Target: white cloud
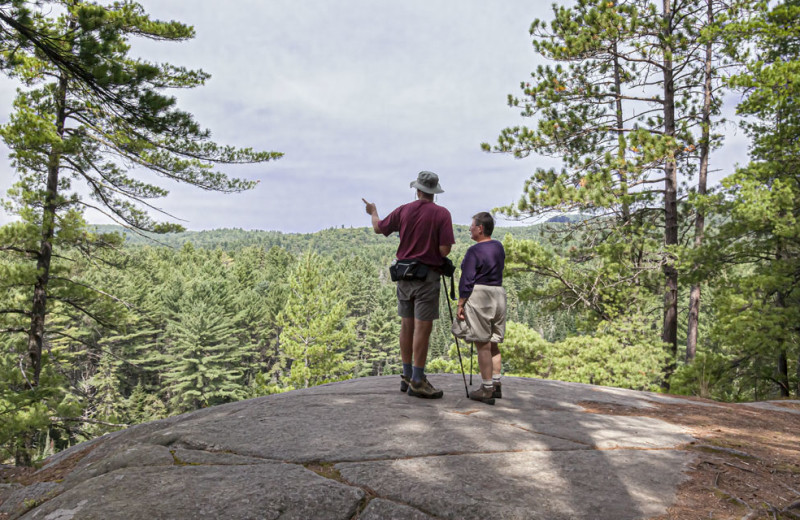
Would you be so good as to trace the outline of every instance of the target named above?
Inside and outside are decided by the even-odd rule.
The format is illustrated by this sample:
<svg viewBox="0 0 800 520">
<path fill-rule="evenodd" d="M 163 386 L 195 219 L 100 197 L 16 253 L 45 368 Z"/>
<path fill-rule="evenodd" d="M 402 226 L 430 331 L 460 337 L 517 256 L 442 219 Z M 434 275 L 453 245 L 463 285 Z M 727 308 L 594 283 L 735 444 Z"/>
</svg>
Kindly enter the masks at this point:
<svg viewBox="0 0 800 520">
<path fill-rule="evenodd" d="M 189 229 L 233 227 L 307 232 L 334 226 L 368 226 L 361 196 L 376 202 L 383 214 L 413 197 L 408 184 L 422 168 L 438 172 L 446 192 L 439 200 L 450 209 L 456 222 L 466 224 L 473 213 L 517 200 L 525 180 L 536 167 L 556 165 L 549 159 L 531 157 L 523 161 L 479 151 L 481 141 L 493 142 L 501 129 L 521 122 L 517 114 L 506 106 L 506 94 L 515 92 L 539 62 L 530 47 L 528 28 L 534 17 L 550 18 L 550 0 L 436 0 L 408 0 L 403 2 L 290 0 L 220 2 L 216 0 L 145 0 L 141 2 L 153 19 L 176 19 L 196 27 L 197 38 L 184 43 L 134 42 L 133 52 L 148 59 L 205 70 L 213 75 L 205 87 L 177 93 L 181 107 L 193 113 L 220 143 L 285 152 L 285 157 L 273 163 L 230 169 L 232 175 L 262 180 L 253 192 L 226 196 L 172 184 L 170 196 L 158 204 L 188 221 Z M 11 107 L 10 81 L 0 81 L 0 113 Z M 0 190 L 10 186 L 10 167 L 0 162 Z"/>
</svg>

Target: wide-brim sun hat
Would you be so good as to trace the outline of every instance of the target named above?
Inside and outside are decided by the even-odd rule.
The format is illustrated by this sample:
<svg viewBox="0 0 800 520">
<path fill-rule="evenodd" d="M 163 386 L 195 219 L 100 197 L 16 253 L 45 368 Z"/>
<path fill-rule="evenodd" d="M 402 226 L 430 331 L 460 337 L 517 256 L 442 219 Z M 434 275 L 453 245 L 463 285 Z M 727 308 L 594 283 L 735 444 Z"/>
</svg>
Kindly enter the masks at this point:
<svg viewBox="0 0 800 520">
<path fill-rule="evenodd" d="M 409 187 L 414 188 L 429 194 L 438 194 L 444 192 L 439 183 L 438 175 L 429 171 L 420 171 L 416 180 L 411 182 Z"/>
</svg>

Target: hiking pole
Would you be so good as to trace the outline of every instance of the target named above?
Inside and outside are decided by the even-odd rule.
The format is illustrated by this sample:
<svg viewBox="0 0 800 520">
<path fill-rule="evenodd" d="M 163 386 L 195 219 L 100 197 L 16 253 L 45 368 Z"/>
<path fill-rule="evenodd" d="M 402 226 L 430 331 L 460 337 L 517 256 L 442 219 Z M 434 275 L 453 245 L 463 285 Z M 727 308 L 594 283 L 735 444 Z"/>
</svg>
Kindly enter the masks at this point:
<svg viewBox="0 0 800 520">
<path fill-rule="evenodd" d="M 453 333 L 457 349 L 460 364 L 461 368 L 462 377 L 464 381 L 466 397 L 469 398 L 469 392 L 464 371 L 463 361 L 461 356 L 460 349 L 458 341 L 458 337 Z M 453 324 L 453 317 L 451 305 L 449 297 L 447 293 L 447 289 L 446 282 L 443 276 L 441 276 L 442 282 L 450 318 L 450 323 Z"/>
<path fill-rule="evenodd" d="M 474 347 L 474 342 L 470 343 L 470 379 L 469 383 L 470 387 L 472 385 L 473 371 L 473 361 L 474 355 L 473 351 Z"/>
</svg>

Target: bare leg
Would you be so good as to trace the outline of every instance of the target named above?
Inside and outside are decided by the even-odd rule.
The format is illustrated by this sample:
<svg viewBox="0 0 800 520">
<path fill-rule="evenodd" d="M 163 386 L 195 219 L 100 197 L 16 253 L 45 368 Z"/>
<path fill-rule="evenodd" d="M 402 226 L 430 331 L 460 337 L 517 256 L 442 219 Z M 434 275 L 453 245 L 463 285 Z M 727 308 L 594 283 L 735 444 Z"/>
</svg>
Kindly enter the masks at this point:
<svg viewBox="0 0 800 520">
<path fill-rule="evenodd" d="M 433 321 L 423 320 L 415 320 L 411 318 L 413 325 L 413 365 L 424 369 L 427 359 L 429 344 L 429 340 L 432 329 Z"/>
<path fill-rule="evenodd" d="M 476 342 L 475 345 L 478 352 L 478 362 L 482 380 L 492 380 L 493 360 L 491 348 L 491 344 L 489 342 L 481 343 Z"/>
<path fill-rule="evenodd" d="M 492 342 L 491 347 L 492 375 L 500 375 L 502 366 L 501 361 L 501 355 L 497 343 Z"/>
<path fill-rule="evenodd" d="M 399 339 L 402 363 L 412 364 L 413 345 L 415 325 L 415 320 L 413 317 L 407 318 L 403 317 L 401 320 L 401 327 Z"/>
</svg>

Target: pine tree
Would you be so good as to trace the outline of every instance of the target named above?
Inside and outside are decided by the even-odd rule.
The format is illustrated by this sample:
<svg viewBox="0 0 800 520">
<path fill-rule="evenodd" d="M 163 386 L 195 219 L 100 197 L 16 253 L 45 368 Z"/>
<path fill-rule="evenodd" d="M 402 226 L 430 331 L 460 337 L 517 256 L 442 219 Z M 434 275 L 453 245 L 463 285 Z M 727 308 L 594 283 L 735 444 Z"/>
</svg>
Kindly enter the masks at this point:
<svg viewBox="0 0 800 520">
<path fill-rule="evenodd" d="M 520 217 L 577 211 L 581 218 L 575 223 L 555 224 L 551 227 L 565 231 L 560 250 L 514 240 L 507 244 L 508 255 L 518 268 L 530 270 L 554 281 L 545 291 L 552 298 L 560 298 L 566 306 L 579 305 L 591 313 L 594 321 L 613 321 L 630 309 L 657 305 L 652 298 L 660 291 L 663 296 L 662 338 L 677 355 L 679 214 L 678 202 L 685 194 L 680 192 L 679 175 L 688 176 L 694 172 L 698 138 L 709 144 L 710 138 L 701 130 L 712 126 L 700 114 L 714 115 L 715 100 L 705 108 L 700 101 L 704 89 L 701 53 L 706 22 L 700 1 L 658 4 L 643 0 L 616 2 L 581 0 L 569 7 L 554 7 L 554 19 L 549 24 L 536 20 L 530 27 L 535 51 L 557 64 L 539 67 L 532 75 L 532 81 L 521 83 L 522 96 L 509 96 L 509 105 L 520 108 L 523 117 L 537 117 L 536 127 L 519 126 L 503 130 L 494 148 L 484 143 L 484 149 L 525 157 L 534 152 L 563 159 L 563 170 L 538 168 L 527 182 L 520 203 L 500 210 Z M 665 386 L 674 367 L 672 362 L 665 367 Z M 654 273 L 662 271 L 660 287 Z M 722 3 L 715 3 L 714 11 L 723 9 Z"/>
<path fill-rule="evenodd" d="M 242 356 L 235 337 L 232 317 L 220 306 L 199 297 L 185 299 L 186 307 L 171 320 L 168 327 L 169 345 L 167 352 L 170 361 L 163 377 L 173 412 L 182 412 L 241 399 L 245 394 L 242 372 Z"/>
<path fill-rule="evenodd" d="M 166 406 L 153 394 L 146 391 L 143 385 L 140 383 L 135 386 L 133 391 L 125 403 L 125 411 L 128 423 L 137 424 L 159 419 L 166 417 L 167 413 Z"/>
<path fill-rule="evenodd" d="M 296 388 L 306 388 L 328 382 L 347 379 L 354 363 L 344 361 L 345 351 L 353 346 L 356 338 L 352 319 L 347 318 L 347 307 L 340 289 L 342 281 L 330 275 L 331 268 L 325 269 L 319 256 L 309 251 L 305 253 L 293 270 L 289 280 L 290 291 L 286 305 L 279 317 L 278 322 L 281 329 L 279 344 L 285 360 L 283 367 L 289 372 L 285 379 Z"/>
<path fill-rule="evenodd" d="M 114 317 L 104 314 L 109 294 L 69 276 L 69 263 L 79 257 L 93 257 L 103 262 L 103 249 L 118 247 L 121 238 L 89 231 L 83 219 L 84 208 L 92 207 L 134 230 L 162 232 L 181 228 L 152 220 L 147 210 L 156 209 L 152 201 L 168 194 L 165 189 L 142 180 L 133 168 L 143 168 L 172 180 L 219 192 L 235 192 L 253 188 L 257 182 L 231 178 L 214 168 L 218 165 L 265 162 L 281 155 L 219 145 L 211 141 L 209 132 L 201 128 L 189 113 L 177 109 L 175 99 L 165 93 L 168 89 L 200 87 L 209 75 L 167 64 L 155 64 L 129 56 L 129 39 L 133 36 L 177 43 L 194 37 L 192 28 L 181 23 L 152 21 L 139 4 L 127 1 L 101 5 L 81 0 L 58 0 L 42 5 L 13 1 L 8 10 L 1 10 L 0 22 L 16 31 L 14 48 L 2 47 L 5 71 L 22 83 L 9 122 L 0 129 L 0 135 L 9 148 L 19 181 L 10 189 L 7 209 L 20 215 L 19 222 L 3 228 L 2 254 L 15 256 L 3 273 L 10 285 L 24 289 L 27 303 L 0 307 L 0 315 L 12 318 L 0 325 L 1 332 L 27 337 L 27 359 L 20 366 L 30 390 L 40 385 L 43 347 L 57 331 L 45 323 L 65 309 L 84 315 L 104 327 L 113 325 Z"/>
<path fill-rule="evenodd" d="M 125 401 L 119 390 L 120 383 L 117 374 L 117 364 L 110 353 L 103 353 L 96 372 L 87 382 L 91 390 L 91 402 L 89 418 L 98 421 L 100 428 L 93 428 L 93 436 L 126 426 L 122 421 L 124 417 Z M 116 428 L 108 424 L 119 424 L 120 426 Z"/>
<path fill-rule="evenodd" d="M 258 374 L 269 372 L 276 356 L 272 350 L 276 341 L 276 317 L 285 304 L 288 287 L 288 265 L 293 260 L 289 253 L 276 247 L 268 251 L 255 247 L 248 247 L 234 254 L 230 267 L 231 283 L 237 287 L 231 294 L 231 309 L 235 311 L 235 326 L 240 344 L 251 346 L 248 357 L 243 360 L 246 371 L 246 379 L 251 380 Z"/>
<path fill-rule="evenodd" d="M 149 200 L 167 195 L 164 189 L 139 180 L 126 169 L 130 165 L 146 168 L 173 180 L 216 191 L 234 192 L 252 188 L 256 182 L 230 178 L 212 167 L 216 164 L 260 162 L 278 158 L 279 154 L 215 145 L 189 114 L 175 108 L 175 99 L 162 93 L 167 88 L 188 88 L 201 85 L 208 76 L 204 73 L 164 64 L 157 65 L 128 56 L 130 35 L 166 41 L 181 41 L 193 37 L 193 29 L 177 22 L 152 21 L 137 3 L 125 2 L 104 6 L 78 0 L 65 0 L 51 3 L 58 8 L 30 12 L 30 25 L 39 34 L 59 43 L 61 51 L 88 72 L 102 91 L 86 88 L 86 82 L 67 68 L 58 68 L 38 49 L 19 48 L 10 72 L 27 86 L 19 91 L 10 122 L 0 129 L 20 179 L 12 190 L 12 207 L 20 216 L 22 224 L 11 228 L 5 250 L 17 253 L 36 266 L 34 275 L 16 281 L 32 287 L 28 333 L 30 382 L 38 385 L 55 246 L 68 244 L 86 253 L 107 245 L 108 237 L 85 232 L 81 216 L 84 207 L 94 207 L 134 229 L 157 231 L 176 229 L 172 225 L 156 223 L 145 211 L 153 206 Z M 72 184 L 84 183 L 92 203 L 79 196 Z"/>
<path fill-rule="evenodd" d="M 366 319 L 361 357 L 365 367 L 359 372 L 358 376 L 378 376 L 386 374 L 399 373 L 401 369 L 399 342 L 400 322 L 396 314 L 396 298 L 394 287 L 387 284 L 381 287 L 375 299 L 375 304 Z"/>
<path fill-rule="evenodd" d="M 744 98 L 737 108 L 739 114 L 747 117 L 742 125 L 752 139 L 751 162 L 722 181 L 728 202 L 723 206 L 727 219 L 705 252 L 717 265 L 732 265 L 723 281 L 718 302 L 718 334 L 735 352 L 733 363 L 739 366 L 746 364 L 757 379 L 768 382 L 781 396 L 800 395 L 800 350 L 798 346 L 800 315 L 800 293 L 797 282 L 800 277 L 800 187 L 797 174 L 800 169 L 800 108 L 797 103 L 800 90 L 800 2 L 789 0 L 773 7 L 762 17 L 728 26 L 732 47 L 740 51 L 748 50 L 742 39 L 753 42 L 754 54 L 748 57 L 746 70 L 732 78 L 731 84 L 743 90 Z"/>
<path fill-rule="evenodd" d="M 353 348 L 346 354 L 346 360 L 354 362 L 354 377 L 373 375 L 383 370 L 382 362 L 386 361 L 383 355 L 372 350 L 368 336 L 369 328 L 378 324 L 370 324 L 373 314 L 382 303 L 380 300 L 381 284 L 375 264 L 359 254 L 351 254 L 346 260 L 338 263 L 336 275 L 344 281 L 342 291 L 348 311 L 348 317 L 352 319 L 356 337 L 356 342 Z M 376 353 L 381 360 L 372 360 L 372 353 Z"/>
<path fill-rule="evenodd" d="M 19 366 L 25 355 L 24 343 L 18 338 L 0 337 L 0 455 L 3 460 L 13 458 L 17 466 L 31 466 L 36 453 L 43 451 L 43 446 L 49 427 L 65 427 L 61 418 L 72 418 L 81 416 L 83 405 L 70 395 L 66 378 L 54 370 L 53 364 L 46 365 L 42 372 L 40 386 L 32 386 Z"/>
</svg>

